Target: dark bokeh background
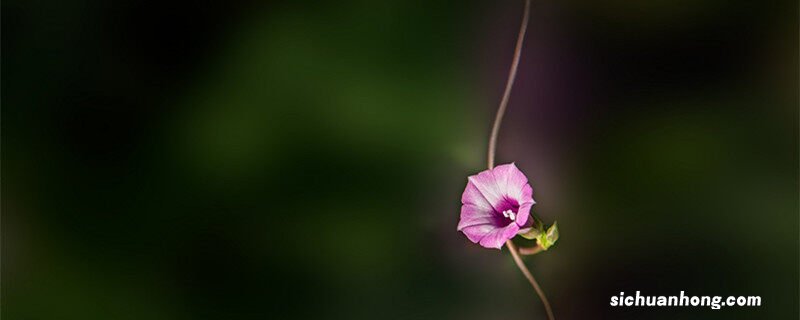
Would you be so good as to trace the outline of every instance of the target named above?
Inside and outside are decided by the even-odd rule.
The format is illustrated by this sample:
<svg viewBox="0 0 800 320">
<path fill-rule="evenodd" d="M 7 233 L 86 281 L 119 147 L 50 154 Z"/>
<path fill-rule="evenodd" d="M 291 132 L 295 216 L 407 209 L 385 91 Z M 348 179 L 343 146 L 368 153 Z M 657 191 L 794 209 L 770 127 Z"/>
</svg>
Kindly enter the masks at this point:
<svg viewBox="0 0 800 320">
<path fill-rule="evenodd" d="M 34 1 L 8 0 L 2 2 L 2 318 L 6 319 L 249 319 L 253 318 L 392 319 L 533 319 L 545 317 L 539 301 L 505 252 L 480 248 L 455 231 L 465 177 L 483 169 L 489 127 L 503 86 L 520 17 L 522 1 L 356 1 L 316 2 Z M 548 223 L 558 219 L 562 237 L 553 250 L 526 260 L 548 293 L 558 319 L 796 319 L 798 315 L 798 29 L 796 1 L 536 1 L 518 80 L 500 138 L 498 162 L 515 162 L 532 180 L 537 213 Z M 757 308 L 609 308 L 610 296 L 637 290 L 648 294 L 761 295 L 764 306 Z"/>
</svg>

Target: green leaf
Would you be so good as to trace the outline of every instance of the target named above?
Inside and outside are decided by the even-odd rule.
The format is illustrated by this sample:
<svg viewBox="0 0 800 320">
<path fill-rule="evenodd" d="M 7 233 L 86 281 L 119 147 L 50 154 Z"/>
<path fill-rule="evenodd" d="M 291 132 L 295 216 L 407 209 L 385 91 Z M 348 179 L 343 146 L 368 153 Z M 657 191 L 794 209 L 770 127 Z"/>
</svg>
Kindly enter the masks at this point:
<svg viewBox="0 0 800 320">
<path fill-rule="evenodd" d="M 558 239 L 559 237 L 559 233 L 557 225 L 557 221 L 548 229 L 547 234 L 547 238 L 551 245 L 555 243 Z"/>
<path fill-rule="evenodd" d="M 540 235 L 544 233 L 544 227 L 541 221 L 537 219 L 534 218 L 532 228 L 531 226 L 530 230 L 521 234 L 520 235 L 525 238 L 530 240 L 537 239 Z"/>
<path fill-rule="evenodd" d="M 525 238 L 530 240 L 537 239 L 542 232 L 542 231 L 534 227 L 532 227 L 528 232 L 522 233 L 520 235 Z"/>
<path fill-rule="evenodd" d="M 548 228 L 546 232 L 541 232 L 537 235 L 536 239 L 540 247 L 544 250 L 548 250 L 551 246 L 555 244 L 559 237 L 559 233 L 556 221 L 554 224 Z"/>
</svg>

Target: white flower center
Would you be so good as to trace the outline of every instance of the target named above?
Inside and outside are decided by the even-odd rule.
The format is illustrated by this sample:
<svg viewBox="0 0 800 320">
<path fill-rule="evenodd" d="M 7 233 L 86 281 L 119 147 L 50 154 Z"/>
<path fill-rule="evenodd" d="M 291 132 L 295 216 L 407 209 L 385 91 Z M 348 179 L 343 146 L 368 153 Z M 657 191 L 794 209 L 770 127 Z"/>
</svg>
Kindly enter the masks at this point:
<svg viewBox="0 0 800 320">
<path fill-rule="evenodd" d="M 515 213 L 511 210 L 510 209 L 502 212 L 503 216 L 508 218 L 514 221 L 516 217 Z"/>
</svg>

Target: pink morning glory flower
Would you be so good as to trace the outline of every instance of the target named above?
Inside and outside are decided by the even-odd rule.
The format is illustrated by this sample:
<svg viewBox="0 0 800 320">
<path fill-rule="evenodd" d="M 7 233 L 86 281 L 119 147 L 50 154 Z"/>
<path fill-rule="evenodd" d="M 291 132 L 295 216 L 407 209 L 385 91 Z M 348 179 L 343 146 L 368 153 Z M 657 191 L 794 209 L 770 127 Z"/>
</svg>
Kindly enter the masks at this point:
<svg viewBox="0 0 800 320">
<path fill-rule="evenodd" d="M 468 183 L 462 195 L 462 203 L 460 219 L 457 229 L 465 234 L 469 240 L 487 248 L 501 248 L 506 241 L 514 237 L 522 229 L 530 226 L 529 219 L 531 209 L 535 202 L 532 197 L 532 190 L 527 177 L 512 163 L 497 166 L 473 176 L 468 177 Z"/>
</svg>

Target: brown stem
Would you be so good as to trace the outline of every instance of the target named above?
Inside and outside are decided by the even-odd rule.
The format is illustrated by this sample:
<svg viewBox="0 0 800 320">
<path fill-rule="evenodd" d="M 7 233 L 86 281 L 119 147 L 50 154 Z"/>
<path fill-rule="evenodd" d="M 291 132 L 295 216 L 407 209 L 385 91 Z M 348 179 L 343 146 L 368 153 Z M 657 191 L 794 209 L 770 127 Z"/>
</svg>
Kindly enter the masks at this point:
<svg viewBox="0 0 800 320">
<path fill-rule="evenodd" d="M 530 4 L 530 0 L 526 0 L 525 5 L 523 19 L 520 28 L 517 40 L 513 58 L 506 85 L 493 125 L 490 137 L 487 155 L 488 160 L 487 163 L 489 169 L 494 168 L 494 162 L 496 146 L 496 142 L 502 120 L 505 113 L 512 88 L 515 80 L 518 66 L 529 19 Z"/>
<path fill-rule="evenodd" d="M 513 84 L 515 80 L 528 23 L 529 19 L 530 4 L 530 0 L 526 0 L 525 3 L 524 13 L 517 40 L 513 58 L 504 92 L 495 118 L 490 136 L 487 154 L 487 165 L 489 169 L 493 169 L 494 165 L 497 138 L 502 120 L 505 113 Z M 555 320 L 550 304 L 541 288 L 520 257 L 520 254 L 511 240 L 507 240 L 506 244 L 517 266 L 533 287 L 539 296 L 545 308 L 549 320 Z M 530 255 L 539 251 L 532 252 L 537 248 L 532 248 Z"/>
<path fill-rule="evenodd" d="M 522 255 L 533 255 L 543 251 L 543 248 L 538 245 L 534 247 L 522 247 L 518 248 L 519 253 Z"/>
<path fill-rule="evenodd" d="M 549 320 L 553 320 L 555 319 L 550 305 L 548 300 L 538 283 L 535 279 L 522 260 L 517 251 L 516 247 L 511 240 L 507 240 L 506 245 L 508 247 L 517 266 L 533 287 L 539 296 L 544 306 Z"/>
</svg>

